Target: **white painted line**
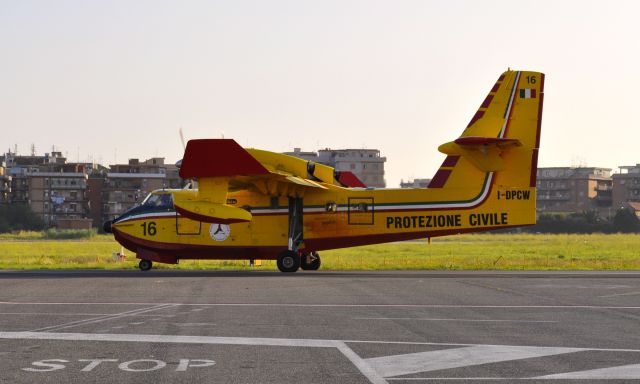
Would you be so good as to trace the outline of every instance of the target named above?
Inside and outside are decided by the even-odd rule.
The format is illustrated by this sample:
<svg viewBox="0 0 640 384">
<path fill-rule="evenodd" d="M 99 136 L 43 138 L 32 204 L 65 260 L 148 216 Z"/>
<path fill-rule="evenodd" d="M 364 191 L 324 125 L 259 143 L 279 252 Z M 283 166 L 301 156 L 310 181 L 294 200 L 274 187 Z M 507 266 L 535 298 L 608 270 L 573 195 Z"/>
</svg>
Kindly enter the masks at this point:
<svg viewBox="0 0 640 384">
<path fill-rule="evenodd" d="M 612 294 L 608 295 L 598 296 L 600 298 L 606 298 L 622 296 L 631 296 L 640 295 L 640 292 L 630 292 L 626 293 Z"/>
<path fill-rule="evenodd" d="M 34 330 L 32 332 L 48 331 L 65 329 L 73 327 L 97 323 L 106 321 L 113 320 L 125 317 L 149 312 L 167 308 L 174 307 L 174 305 L 168 305 L 164 304 L 152 307 L 123 312 L 101 317 L 75 321 L 57 325 L 53 326 L 45 327 Z"/>
<path fill-rule="evenodd" d="M 386 381 L 510 381 L 529 380 L 533 380 L 533 378 L 513 378 L 491 377 L 475 377 L 471 378 L 463 377 L 421 377 L 419 378 L 414 377 L 410 378 L 387 378 Z"/>
<path fill-rule="evenodd" d="M 414 377 L 410 378 L 387 378 L 386 381 L 513 381 L 530 380 L 534 380 L 534 378 L 517 378 L 509 377 L 505 378 L 501 377 L 475 377 L 471 378 L 463 377 L 421 377 L 419 378 Z"/>
<path fill-rule="evenodd" d="M 181 327 L 201 327 L 212 326 L 216 326 L 216 323 L 208 323 L 204 322 L 206 323 L 172 323 L 175 325 Z"/>
<path fill-rule="evenodd" d="M 32 315 L 39 316 L 109 316 L 114 314 L 102 313 L 72 313 L 66 312 L 62 313 L 50 312 L 0 312 L 0 315 L 15 315 L 34 316 Z"/>
<path fill-rule="evenodd" d="M 353 365 L 357 367 L 360 371 L 371 383 L 380 384 L 386 384 L 387 382 L 382 375 L 381 375 L 370 365 L 343 342 L 337 342 L 337 347 L 344 356 L 351 361 Z"/>
<path fill-rule="evenodd" d="M 255 346 L 298 347 L 325 348 L 336 348 L 360 370 L 362 374 L 374 383 L 385 384 L 385 380 L 374 371 L 356 354 L 341 341 L 331 340 L 309 339 L 250 338 L 232 337 L 192 336 L 164 335 L 120 334 L 106 334 L 42 332 L 0 332 L 0 339 L 54 340 L 71 341 L 99 341 L 122 342 L 165 343 L 200 344 L 238 345 Z"/>
<path fill-rule="evenodd" d="M 40 332 L 0 332 L 0 339 L 56 340 L 69 341 L 108 341 L 131 342 L 156 343 L 208 344 L 242 345 L 259 346 L 311 347 L 337 348 L 339 342 L 332 340 L 310 339 L 255 338 L 233 337 L 195 336 L 171 335 L 137 334 L 104 334 L 82 333 Z"/>
<path fill-rule="evenodd" d="M 588 379 L 611 380 L 636 380 L 640 379 L 640 364 L 627 365 L 605 368 L 556 374 L 541 376 L 534 378 L 537 379 L 581 379 L 583 380 Z"/>
<path fill-rule="evenodd" d="M 391 377 L 445 369 L 464 367 L 483 364 L 500 362 L 547 356 L 583 351 L 586 349 L 574 348 L 511 346 L 473 346 L 467 347 L 433 351 L 372 358 L 364 360 L 384 377 Z"/>
<path fill-rule="evenodd" d="M 113 316 L 116 314 L 110 313 L 81 313 L 59 312 L 0 312 L 0 316 L 57 316 Z M 138 314 L 132 314 L 131 317 L 175 317 L 175 315 L 164 315 L 156 314 L 152 315 Z"/>
<path fill-rule="evenodd" d="M 449 346 L 453 347 L 455 346 L 466 347 L 470 346 L 493 347 L 519 347 L 521 346 L 509 345 L 500 345 L 480 344 L 458 343 L 449 343 L 427 342 L 390 341 L 373 340 L 344 340 L 342 341 L 349 344 L 353 343 L 372 344 L 386 344 L 409 345 L 417 345 L 440 346 Z M 577 347 L 577 349 L 588 351 L 624 352 L 640 353 L 640 349 L 629 349 L 619 348 L 620 349 L 611 348 Z M 569 349 L 574 347 L 565 347 Z M 537 348 L 536 346 L 531 348 Z M 540 348 L 546 348 L 545 346 Z M 559 348 L 565 348 L 564 346 Z"/>
<path fill-rule="evenodd" d="M 604 309 L 623 309 L 640 310 L 640 306 L 615 306 L 593 305 L 460 305 L 438 304 L 336 304 L 282 303 L 160 303 L 138 302 L 56 302 L 52 303 L 48 302 L 0 302 L 0 305 L 134 305 L 138 306 L 151 305 L 195 306 L 245 307 L 321 307 L 365 308 L 369 307 L 374 308 L 382 307 L 395 308 L 441 308 L 464 309 L 469 308 L 473 309 L 477 308 L 498 309 L 593 309 L 597 310 Z"/>
<path fill-rule="evenodd" d="M 400 320 L 429 321 L 447 321 L 470 322 L 507 322 L 530 323 L 556 323 L 559 321 L 543 320 L 529 320 L 495 319 L 471 319 L 449 318 L 421 318 L 399 317 L 392 318 L 390 317 L 362 317 L 358 318 L 352 318 L 355 320 L 393 320 L 391 321 Z"/>
</svg>

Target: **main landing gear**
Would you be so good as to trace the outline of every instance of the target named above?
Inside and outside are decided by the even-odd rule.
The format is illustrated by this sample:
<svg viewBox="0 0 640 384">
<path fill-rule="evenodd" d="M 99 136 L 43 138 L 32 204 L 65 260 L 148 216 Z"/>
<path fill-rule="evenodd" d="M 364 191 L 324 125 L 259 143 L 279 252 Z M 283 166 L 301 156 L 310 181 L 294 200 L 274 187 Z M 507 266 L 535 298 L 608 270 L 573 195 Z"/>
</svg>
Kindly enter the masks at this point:
<svg viewBox="0 0 640 384">
<path fill-rule="evenodd" d="M 282 272 L 296 272 L 300 268 L 304 270 L 319 270 L 321 263 L 320 255 L 316 252 L 305 253 L 300 257 L 297 252 L 286 250 L 279 255 L 277 261 L 277 267 Z"/>
<path fill-rule="evenodd" d="M 317 270 L 320 266 L 320 258 L 317 252 L 306 253 L 300 256 L 298 251 L 303 241 L 303 202 L 302 198 L 297 198 L 289 197 L 289 219 L 288 242 L 288 249 L 284 251 L 278 256 L 277 261 L 278 269 L 282 272 L 296 272 L 300 267 L 304 270 Z"/>
<path fill-rule="evenodd" d="M 296 272 L 299 268 L 301 264 L 301 259 L 295 251 L 286 250 L 279 255 L 277 261 L 277 265 L 278 269 L 282 272 Z"/>
<path fill-rule="evenodd" d="M 321 262 L 320 255 L 316 252 L 311 252 L 309 253 L 303 254 L 301 258 L 301 263 L 300 267 L 304 270 L 317 270 L 320 268 Z"/>
<path fill-rule="evenodd" d="M 143 271 L 147 271 L 151 269 L 153 264 L 151 260 L 146 260 L 142 259 L 139 263 L 139 269 Z"/>
</svg>

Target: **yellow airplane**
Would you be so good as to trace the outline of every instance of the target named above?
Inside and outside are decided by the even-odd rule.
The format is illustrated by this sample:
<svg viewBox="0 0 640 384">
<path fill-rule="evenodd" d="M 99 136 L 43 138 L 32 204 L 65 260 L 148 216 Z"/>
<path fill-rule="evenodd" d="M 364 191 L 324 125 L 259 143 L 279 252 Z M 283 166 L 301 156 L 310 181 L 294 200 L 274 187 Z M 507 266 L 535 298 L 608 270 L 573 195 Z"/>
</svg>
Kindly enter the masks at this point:
<svg viewBox="0 0 640 384">
<path fill-rule="evenodd" d="M 180 177 L 197 181 L 198 189 L 158 190 L 151 193 L 142 204 L 105 225 L 105 231 L 112 232 L 119 243 L 137 255 L 140 269 L 149 270 L 153 262 L 176 263 L 181 259 L 276 259 L 279 271 L 316 270 L 321 266 L 318 251 L 331 249 L 536 224 L 536 174 L 544 90 L 544 73 L 508 70 L 500 76 L 460 137 L 437 148 L 447 156 L 426 189 L 377 189 L 357 187 L 359 181 L 348 173 L 340 173 L 328 166 L 277 153 L 254 149 L 246 149 L 229 139 L 189 140 L 180 168 Z"/>
</svg>

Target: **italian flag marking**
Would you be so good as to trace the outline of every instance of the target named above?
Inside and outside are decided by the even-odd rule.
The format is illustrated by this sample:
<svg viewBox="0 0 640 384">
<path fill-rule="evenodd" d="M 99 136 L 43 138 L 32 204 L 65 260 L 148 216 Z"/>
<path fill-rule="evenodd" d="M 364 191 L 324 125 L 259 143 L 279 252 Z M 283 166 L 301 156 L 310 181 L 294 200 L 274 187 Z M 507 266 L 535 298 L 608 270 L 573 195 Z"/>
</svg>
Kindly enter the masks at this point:
<svg viewBox="0 0 640 384">
<path fill-rule="evenodd" d="M 520 98 L 526 98 L 524 99 L 531 98 L 536 98 L 536 90 L 534 89 L 520 89 L 519 92 Z"/>
</svg>

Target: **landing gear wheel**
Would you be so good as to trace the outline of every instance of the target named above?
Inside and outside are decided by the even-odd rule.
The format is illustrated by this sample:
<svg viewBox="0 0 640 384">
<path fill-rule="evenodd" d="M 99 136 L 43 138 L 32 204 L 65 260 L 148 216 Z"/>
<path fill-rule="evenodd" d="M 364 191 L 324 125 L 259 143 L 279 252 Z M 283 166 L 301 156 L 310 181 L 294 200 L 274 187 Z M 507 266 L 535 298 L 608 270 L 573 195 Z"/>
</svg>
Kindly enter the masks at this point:
<svg viewBox="0 0 640 384">
<path fill-rule="evenodd" d="M 152 261 L 148 260 L 140 260 L 139 265 L 140 270 L 145 271 L 147 271 L 151 269 L 152 267 Z"/>
<path fill-rule="evenodd" d="M 317 270 L 320 268 L 321 262 L 320 255 L 316 252 L 310 252 L 312 253 L 305 254 L 302 256 L 301 261 L 301 268 L 304 270 Z"/>
<path fill-rule="evenodd" d="M 278 257 L 277 261 L 277 265 L 278 269 L 282 272 L 295 272 L 299 269 L 301 262 L 300 258 L 297 253 L 293 251 L 288 250 L 281 253 Z"/>
</svg>

